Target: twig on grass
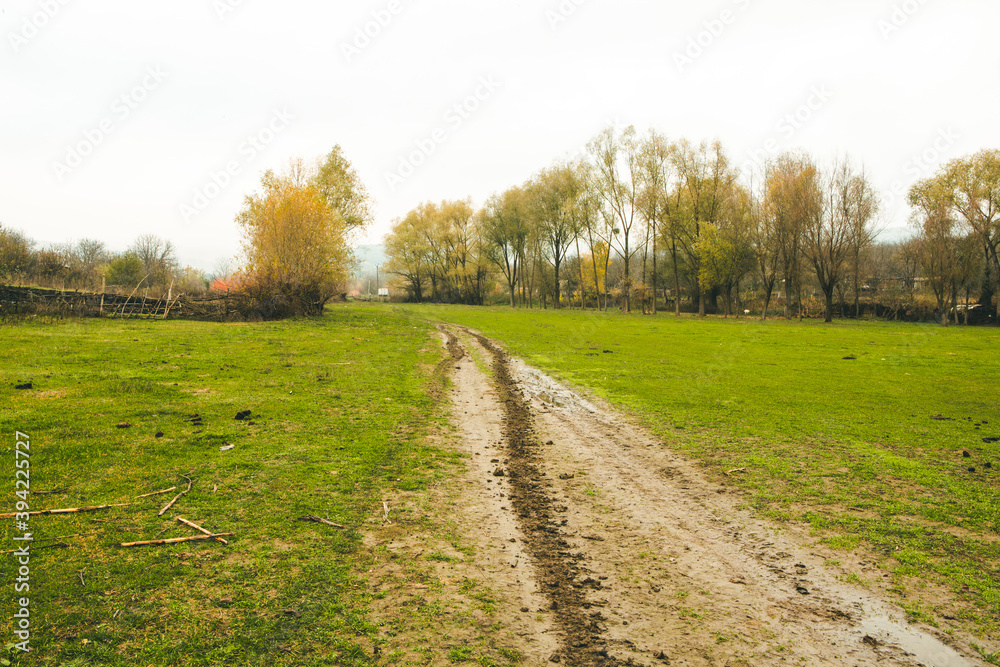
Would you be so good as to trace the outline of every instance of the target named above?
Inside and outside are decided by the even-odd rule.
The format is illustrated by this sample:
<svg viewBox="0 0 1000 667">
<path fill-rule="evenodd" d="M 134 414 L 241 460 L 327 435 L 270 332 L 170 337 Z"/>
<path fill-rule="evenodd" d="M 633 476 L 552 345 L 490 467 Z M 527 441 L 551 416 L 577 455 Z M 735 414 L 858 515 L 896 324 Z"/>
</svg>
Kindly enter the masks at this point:
<svg viewBox="0 0 1000 667">
<path fill-rule="evenodd" d="M 40 546 L 31 545 L 31 551 L 35 551 L 43 549 L 56 548 L 69 548 L 71 545 L 63 541 L 59 541 L 51 544 Z M 16 553 L 20 550 L 11 550 L 9 551 L 0 552 L 3 555 Z"/>
<path fill-rule="evenodd" d="M 65 514 L 96 511 L 104 509 L 128 506 L 133 503 L 124 503 L 126 504 L 107 505 L 73 508 L 57 509 L 28 512 L 29 516 L 46 515 Z M 18 513 L 8 513 L 4 514 L 0 514 L 0 519 L 4 519 L 15 518 Z"/>
<path fill-rule="evenodd" d="M 178 521 L 188 526 L 193 528 L 206 535 L 213 535 L 212 532 L 182 517 L 177 517 Z M 219 538 L 217 539 L 226 546 L 228 543 L 225 539 Z"/>
<path fill-rule="evenodd" d="M 384 508 L 383 522 L 387 524 L 389 517 L 390 509 L 387 501 L 383 501 L 383 510 Z"/>
<path fill-rule="evenodd" d="M 177 489 L 176 485 L 167 489 L 142 495 L 135 497 L 138 499 L 160 495 L 168 493 Z"/>
<path fill-rule="evenodd" d="M 121 543 L 120 546 L 125 547 L 129 547 L 155 545 L 162 545 L 196 541 L 201 541 L 215 539 L 222 537 L 234 536 L 234 533 L 220 533 L 218 534 L 204 535 L 158 540 L 142 541 L 125 543 Z"/>
<path fill-rule="evenodd" d="M 733 470 L 725 471 L 724 474 L 731 477 L 732 473 L 739 472 L 744 473 L 748 472 L 746 468 L 738 468 Z"/>
<path fill-rule="evenodd" d="M 316 522 L 331 526 L 340 529 L 347 529 L 346 526 L 334 523 L 326 519 L 313 515 L 305 515 L 297 520 L 302 521 Z"/>
<path fill-rule="evenodd" d="M 184 491 L 178 494 L 165 506 L 160 511 L 156 516 L 161 516 L 169 510 L 180 498 L 189 493 L 191 489 L 193 484 L 193 480 L 189 477 L 185 475 L 180 475 L 188 481 L 188 488 Z"/>
</svg>

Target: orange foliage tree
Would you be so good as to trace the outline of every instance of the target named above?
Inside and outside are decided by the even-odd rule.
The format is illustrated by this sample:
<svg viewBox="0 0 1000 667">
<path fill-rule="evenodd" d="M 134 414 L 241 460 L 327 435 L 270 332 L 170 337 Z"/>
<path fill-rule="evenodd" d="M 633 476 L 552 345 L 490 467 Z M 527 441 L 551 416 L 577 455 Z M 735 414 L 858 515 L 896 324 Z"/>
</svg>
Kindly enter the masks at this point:
<svg viewBox="0 0 1000 667">
<path fill-rule="evenodd" d="M 280 176 L 269 170 L 263 175 L 260 191 L 247 196 L 236 220 L 244 235 L 243 249 L 245 264 L 239 281 L 245 300 L 243 308 L 248 316 L 269 318 L 321 314 L 324 306 L 333 296 L 342 292 L 348 276 L 351 254 L 348 244 L 348 233 L 370 222 L 367 206 L 362 206 L 363 218 L 358 220 L 358 201 L 367 201 L 367 195 L 351 168 L 344 168 L 338 147 L 331 155 L 336 155 L 343 173 L 348 177 L 353 188 L 351 210 L 344 210 L 345 197 L 330 197 L 330 170 L 321 164 L 310 170 L 299 160 L 293 160 L 288 171 Z"/>
</svg>

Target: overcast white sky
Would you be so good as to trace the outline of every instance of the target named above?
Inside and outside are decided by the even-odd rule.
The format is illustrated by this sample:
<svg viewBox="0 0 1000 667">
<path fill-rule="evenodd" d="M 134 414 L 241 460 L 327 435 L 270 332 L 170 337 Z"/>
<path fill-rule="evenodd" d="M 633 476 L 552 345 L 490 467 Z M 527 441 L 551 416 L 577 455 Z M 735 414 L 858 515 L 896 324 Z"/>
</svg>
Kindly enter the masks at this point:
<svg viewBox="0 0 1000 667">
<path fill-rule="evenodd" d="M 239 251 L 239 233 L 233 222 L 244 194 L 254 190 L 264 169 L 281 169 L 291 157 L 317 158 L 339 142 L 376 199 L 376 221 L 366 241 L 379 242 L 392 221 L 423 201 L 470 197 L 477 204 L 553 162 L 579 152 L 590 138 L 609 123 L 657 129 L 672 138 L 721 139 L 737 164 L 799 146 L 825 161 L 846 152 L 864 163 L 886 196 L 886 226 L 905 227 L 908 213 L 900 193 L 947 160 L 1000 144 L 998 116 L 1000 57 L 995 38 L 1000 11 L 997 0 L 722 0 L 693 3 L 674 0 L 385 0 L 346 2 L 303 0 L 178 0 L 154 3 L 119 0 L 0 0 L 0 221 L 44 243 L 96 238 L 122 250 L 139 234 L 154 233 L 175 242 L 182 262 L 208 269 Z M 419 162 L 410 175 L 400 161 Z"/>
</svg>

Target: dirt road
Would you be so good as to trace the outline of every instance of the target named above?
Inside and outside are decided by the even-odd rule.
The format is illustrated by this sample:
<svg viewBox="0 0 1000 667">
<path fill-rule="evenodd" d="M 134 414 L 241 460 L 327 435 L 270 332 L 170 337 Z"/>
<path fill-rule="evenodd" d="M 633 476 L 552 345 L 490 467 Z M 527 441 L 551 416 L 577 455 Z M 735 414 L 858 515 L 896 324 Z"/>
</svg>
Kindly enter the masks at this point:
<svg viewBox="0 0 1000 667">
<path fill-rule="evenodd" d="M 904 613 L 870 591 L 842 583 L 845 572 L 830 561 L 845 556 L 827 552 L 806 537 L 761 521 L 742 509 L 734 489 L 706 479 L 695 465 L 671 452 L 665 444 L 608 407 L 586 399 L 505 354 L 496 344 L 467 330 L 452 328 L 441 330 L 453 358 L 453 412 L 459 437 L 472 461 L 464 520 L 476 528 L 483 570 L 513 601 L 510 624 L 521 638 L 528 664 L 744 666 L 801 664 L 830 666 L 921 665 L 928 667 L 983 665 L 970 648 L 929 628 L 906 624 Z"/>
</svg>

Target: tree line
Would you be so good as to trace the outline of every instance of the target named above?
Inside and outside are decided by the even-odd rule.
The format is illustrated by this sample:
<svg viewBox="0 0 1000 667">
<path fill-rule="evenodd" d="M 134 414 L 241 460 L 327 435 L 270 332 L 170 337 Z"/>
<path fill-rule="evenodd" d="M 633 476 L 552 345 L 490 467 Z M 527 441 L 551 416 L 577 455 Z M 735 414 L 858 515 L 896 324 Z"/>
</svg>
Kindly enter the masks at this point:
<svg viewBox="0 0 1000 667">
<path fill-rule="evenodd" d="M 31 284 L 62 289 L 78 289 L 92 291 L 111 288 L 132 289 L 139 287 L 157 289 L 175 285 L 180 291 L 195 292 L 207 290 L 211 277 L 201 270 L 179 264 L 173 243 L 152 234 L 140 235 L 126 250 L 117 252 L 110 249 L 101 240 L 83 239 L 73 243 L 55 244 L 41 247 L 23 232 L 0 224 L 0 281 L 8 283 Z"/>
<path fill-rule="evenodd" d="M 153 235 L 142 235 L 124 252 L 111 252 L 101 241 L 88 240 L 36 249 L 36 243 L 21 232 L 0 225 L 0 281 L 94 291 L 112 286 L 134 291 L 137 287 L 168 290 L 170 285 L 185 293 L 202 292 L 213 287 L 224 291 L 233 308 L 247 318 L 260 319 L 319 314 L 331 298 L 344 292 L 353 261 L 349 241 L 372 221 L 370 198 L 359 176 L 337 145 L 325 157 L 310 164 L 294 158 L 283 172 L 265 171 L 257 191 L 246 195 L 235 220 L 242 233 L 242 252 L 235 267 L 223 260 L 212 277 L 191 267 L 181 269 L 172 243 Z"/>
<path fill-rule="evenodd" d="M 511 307 L 617 307 L 627 312 L 638 306 L 654 313 L 662 306 L 681 312 L 740 314 L 750 304 L 766 317 L 770 311 L 802 318 L 807 303 L 817 297 L 826 321 L 832 321 L 838 304 L 843 315 L 862 314 L 862 298 L 893 282 L 900 300 L 913 299 L 925 283 L 935 292 L 939 314 L 957 313 L 962 294 L 992 311 L 998 275 L 997 250 L 1000 233 L 1000 151 L 987 151 L 949 163 L 936 175 L 915 185 L 910 194 L 915 238 L 901 244 L 876 244 L 880 221 L 880 197 L 864 167 L 847 156 L 823 165 L 805 151 L 786 152 L 770 160 L 758 173 L 740 174 L 720 141 L 695 143 L 684 139 L 671 141 L 654 129 L 642 136 L 631 126 L 623 131 L 608 128 L 589 141 L 584 158 L 553 163 L 523 183 L 493 195 L 477 210 L 469 200 L 422 204 L 394 223 L 386 242 L 388 268 L 410 300 L 485 304 L 501 291 Z"/>
</svg>

